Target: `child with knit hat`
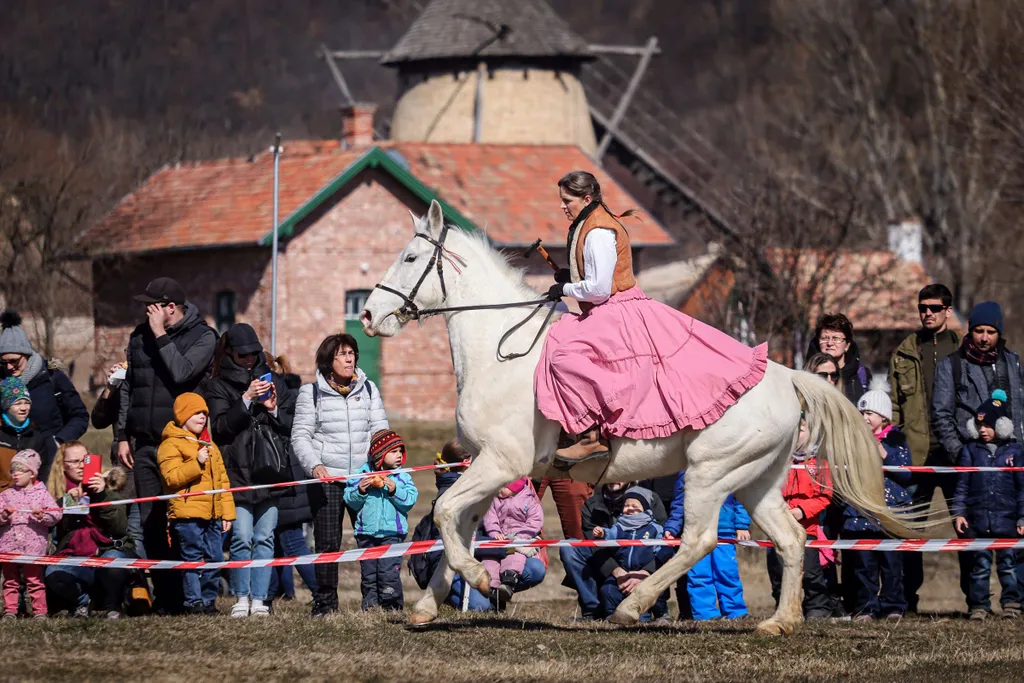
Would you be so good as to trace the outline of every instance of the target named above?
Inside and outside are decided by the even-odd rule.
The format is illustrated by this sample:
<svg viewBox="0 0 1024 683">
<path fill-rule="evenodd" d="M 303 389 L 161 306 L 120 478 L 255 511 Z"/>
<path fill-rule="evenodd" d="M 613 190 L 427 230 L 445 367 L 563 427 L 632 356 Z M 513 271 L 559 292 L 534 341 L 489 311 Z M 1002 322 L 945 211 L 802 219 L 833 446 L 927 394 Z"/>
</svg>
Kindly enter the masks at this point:
<svg viewBox="0 0 1024 683">
<path fill-rule="evenodd" d="M 45 437 L 31 424 L 29 417 L 32 405 L 32 399 L 29 391 L 21 378 L 12 376 L 0 380 L 0 447 L 0 491 L 7 489 L 12 483 L 9 473 L 11 460 L 16 453 L 25 450 L 32 450 L 43 455 L 46 451 Z M 39 469 L 46 470 L 45 463 Z M 44 477 L 40 476 L 40 481 L 45 481 Z"/>
<path fill-rule="evenodd" d="M 536 539 L 542 531 L 544 519 L 542 506 L 528 477 L 523 477 L 506 485 L 500 489 L 483 520 L 484 530 L 491 539 L 499 540 Z M 537 548 L 507 549 L 505 556 L 498 559 L 486 556 L 482 561 L 489 574 L 493 602 L 500 610 L 517 589 L 528 558 L 537 555 Z"/>
<path fill-rule="evenodd" d="M 403 440 L 396 432 L 387 429 L 376 432 L 371 438 L 366 464 L 357 472 L 374 474 L 360 479 L 358 485 L 346 486 L 344 496 L 345 504 L 356 513 L 355 532 L 358 548 L 367 548 L 403 542 L 409 530 L 408 514 L 417 500 L 418 492 L 409 474 L 405 472 L 390 474 L 389 470 L 401 468 L 406 463 L 406 448 Z M 364 611 L 379 606 L 386 610 L 404 610 L 404 599 L 401 581 L 401 557 L 360 561 L 362 602 L 361 607 Z"/>
<path fill-rule="evenodd" d="M 978 472 L 959 474 L 951 509 L 955 529 L 959 536 L 970 538 L 1012 538 L 1024 535 L 1024 474 L 1017 472 Z M 963 467 L 1018 467 L 1024 464 L 1024 451 L 1014 440 L 1014 427 L 1009 415 L 1006 392 L 997 388 L 988 400 L 977 409 L 975 417 L 966 423 L 966 430 L 973 438 L 961 451 L 957 465 Z M 962 553 L 961 571 L 969 574 L 961 577 L 971 620 L 982 620 L 992 614 L 989 585 L 993 562 L 993 551 L 973 551 Z M 1012 619 L 1019 618 L 1023 596 L 1016 550 L 995 550 L 995 565 L 1001 588 L 1002 617 Z"/>
<path fill-rule="evenodd" d="M 62 514 L 55 500 L 38 477 L 41 461 L 40 455 L 35 450 L 23 450 L 14 455 L 8 468 L 14 484 L 0 494 L 0 552 L 25 555 L 45 555 L 48 543 L 49 530 L 61 520 Z M 4 612 L 4 619 L 16 618 L 18 607 L 21 576 L 24 576 L 27 595 L 31 602 L 34 618 L 46 618 L 47 610 L 45 587 L 43 580 L 44 567 L 40 565 L 20 565 L 11 563 L 2 566 Z"/>
<path fill-rule="evenodd" d="M 173 405 L 175 420 L 165 426 L 157 456 L 157 460 L 166 493 L 180 493 L 231 488 L 221 453 L 210 437 L 208 422 L 209 411 L 205 400 L 197 394 L 189 392 L 178 396 Z M 172 499 L 168 504 L 168 515 L 173 541 L 182 559 L 190 562 L 223 560 L 222 533 L 228 531 L 235 516 L 234 502 L 230 492 L 211 495 Z M 182 578 L 186 610 L 191 613 L 215 613 L 219 579 L 217 570 L 183 570 Z"/>
<path fill-rule="evenodd" d="M 868 621 L 879 618 L 900 619 L 906 611 L 907 605 L 903 587 L 902 555 L 898 552 L 866 551 L 845 551 L 843 557 L 843 587 L 849 610 L 857 621 Z M 873 379 L 868 391 L 858 401 L 858 409 L 877 440 L 880 466 L 911 466 L 909 446 L 905 436 L 892 422 L 892 407 L 889 384 L 883 376 Z M 841 538 L 882 538 L 880 526 L 848 504 L 844 511 L 844 521 Z M 911 474 L 906 471 L 886 471 L 884 475 L 886 503 L 890 508 L 910 504 L 911 498 L 905 487 L 910 483 Z"/>
</svg>

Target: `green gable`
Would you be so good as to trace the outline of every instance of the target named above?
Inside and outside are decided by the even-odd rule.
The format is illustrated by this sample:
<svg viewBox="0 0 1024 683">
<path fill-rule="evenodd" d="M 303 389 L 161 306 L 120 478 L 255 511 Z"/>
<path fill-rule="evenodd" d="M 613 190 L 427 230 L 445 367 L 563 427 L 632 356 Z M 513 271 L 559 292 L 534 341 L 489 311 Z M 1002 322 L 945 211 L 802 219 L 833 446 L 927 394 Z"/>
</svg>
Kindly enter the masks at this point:
<svg viewBox="0 0 1024 683">
<path fill-rule="evenodd" d="M 379 169 L 389 174 L 407 190 L 428 205 L 434 199 L 441 205 L 447 222 L 467 231 L 479 230 L 470 220 L 443 200 L 432 190 L 412 174 L 388 153 L 379 147 L 373 147 L 360 157 L 333 180 L 298 208 L 279 225 L 278 234 L 279 239 L 285 239 L 292 236 L 299 223 L 366 169 Z M 265 246 L 271 245 L 273 236 L 271 231 L 259 242 Z"/>
</svg>

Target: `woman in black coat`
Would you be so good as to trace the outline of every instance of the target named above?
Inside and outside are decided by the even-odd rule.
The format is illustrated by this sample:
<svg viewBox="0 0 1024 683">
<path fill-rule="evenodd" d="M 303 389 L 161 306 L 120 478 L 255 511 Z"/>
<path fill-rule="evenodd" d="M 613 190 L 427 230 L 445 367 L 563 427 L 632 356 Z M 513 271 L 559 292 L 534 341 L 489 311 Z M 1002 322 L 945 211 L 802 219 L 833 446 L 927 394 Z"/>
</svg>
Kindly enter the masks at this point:
<svg viewBox="0 0 1024 683">
<path fill-rule="evenodd" d="M 280 447 L 286 448 L 289 441 L 294 411 L 294 393 L 288 390 L 282 377 L 269 371 L 258 336 L 250 325 L 239 323 L 232 326 L 219 341 L 211 378 L 204 390 L 209 408 L 212 437 L 221 449 L 232 488 L 275 482 L 254 480 L 250 448 L 256 422 L 265 425 L 277 436 Z M 286 490 L 264 490 L 233 493 L 236 511 L 230 546 L 230 560 L 269 559 L 274 558 L 274 534 L 278 518 L 277 498 Z M 232 617 L 265 616 L 269 613 L 268 596 L 271 568 L 262 567 L 230 569 L 230 588 L 237 601 L 232 610 Z M 260 378 L 270 373 L 269 383 Z"/>
</svg>

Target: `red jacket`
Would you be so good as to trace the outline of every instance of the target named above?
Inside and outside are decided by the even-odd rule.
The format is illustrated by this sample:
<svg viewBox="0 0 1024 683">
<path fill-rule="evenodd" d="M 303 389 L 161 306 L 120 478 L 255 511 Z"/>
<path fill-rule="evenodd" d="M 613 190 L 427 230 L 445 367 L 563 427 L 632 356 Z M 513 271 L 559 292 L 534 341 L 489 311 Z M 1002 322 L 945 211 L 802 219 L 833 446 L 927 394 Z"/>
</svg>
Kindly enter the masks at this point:
<svg viewBox="0 0 1024 683">
<path fill-rule="evenodd" d="M 782 489 L 783 496 L 790 508 L 799 508 L 805 517 L 800 522 L 807 532 L 809 539 L 814 540 L 818 533 L 820 515 L 831 502 L 832 484 L 827 467 L 822 467 L 816 459 L 810 458 L 804 461 L 805 468 L 792 468 Z"/>
</svg>

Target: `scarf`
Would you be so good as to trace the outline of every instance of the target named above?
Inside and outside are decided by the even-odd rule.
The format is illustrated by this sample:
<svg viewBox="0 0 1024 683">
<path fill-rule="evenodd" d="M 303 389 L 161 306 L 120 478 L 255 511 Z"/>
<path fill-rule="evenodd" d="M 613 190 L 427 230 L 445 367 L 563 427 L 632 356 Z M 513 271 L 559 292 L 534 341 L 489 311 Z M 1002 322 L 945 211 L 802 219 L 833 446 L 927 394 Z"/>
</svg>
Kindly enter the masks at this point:
<svg viewBox="0 0 1024 683">
<path fill-rule="evenodd" d="M 344 386 L 334 380 L 333 375 L 326 380 L 330 386 L 343 397 L 348 396 L 354 389 L 358 381 L 358 376 L 354 373 L 352 379 L 348 385 Z"/>
<path fill-rule="evenodd" d="M 24 432 L 30 426 L 30 418 L 26 418 L 24 422 L 19 425 L 14 423 L 5 412 L 2 416 L 3 422 L 18 434 Z"/>
<path fill-rule="evenodd" d="M 585 206 L 571 224 L 568 231 L 567 244 L 567 253 L 570 259 L 573 258 L 572 251 L 572 245 L 575 234 L 577 230 L 590 215 L 601 203 L 597 201 L 591 201 L 591 203 Z"/>
<path fill-rule="evenodd" d="M 996 363 L 1002 348 L 1002 344 L 1001 340 L 996 346 L 988 351 L 980 351 L 973 343 L 969 335 L 965 338 L 961 348 L 968 361 L 980 365 L 992 365 Z"/>
<path fill-rule="evenodd" d="M 653 519 L 652 515 L 646 512 L 627 515 L 621 515 L 616 522 L 616 526 L 619 526 L 623 532 L 631 532 L 642 528 L 652 523 Z"/>
<path fill-rule="evenodd" d="M 875 437 L 878 442 L 882 442 L 894 428 L 895 425 L 889 424 L 877 433 L 876 432 Z"/>
</svg>

